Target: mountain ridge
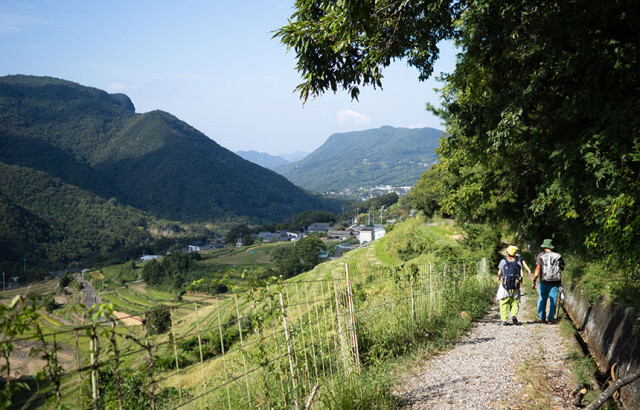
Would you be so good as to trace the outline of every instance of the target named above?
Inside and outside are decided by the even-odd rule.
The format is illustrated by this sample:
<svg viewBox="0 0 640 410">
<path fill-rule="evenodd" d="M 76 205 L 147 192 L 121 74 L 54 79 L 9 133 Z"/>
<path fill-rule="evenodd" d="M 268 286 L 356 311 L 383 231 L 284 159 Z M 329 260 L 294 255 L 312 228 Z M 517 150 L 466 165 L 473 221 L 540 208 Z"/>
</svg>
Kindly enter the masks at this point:
<svg viewBox="0 0 640 410">
<path fill-rule="evenodd" d="M 298 187 L 280 175 L 243 159 L 221 146 L 193 127 L 167 112 L 156 110 L 138 115 L 131 100 L 125 94 L 114 94 L 57 78 L 18 75 L 0 77 L 0 209 L 3 213 L 0 217 L 0 266 L 8 255 L 27 255 L 32 260 L 76 260 L 98 254 L 114 252 L 123 247 L 141 246 L 154 238 L 152 231 L 179 232 L 176 222 L 206 224 L 219 221 L 242 220 L 255 223 L 284 220 L 288 216 L 308 210 L 336 210 L 338 205 Z M 35 236 L 20 228 L 22 220 L 26 225 L 39 227 Z M 15 271 L 15 259 L 6 268 Z"/>
<path fill-rule="evenodd" d="M 280 220 L 294 213 L 329 206 L 322 199 L 302 190 L 278 174 L 260 167 L 237 156 L 188 124 L 168 113 L 158 110 L 138 115 L 131 109 L 135 106 L 122 94 L 112 95 L 100 90 L 49 77 L 8 76 L 0 78 L 0 131 L 7 143 L 1 144 L 0 161 L 36 168 L 53 174 L 72 184 L 79 179 L 90 179 L 79 185 L 100 195 L 113 196 L 125 203 L 159 217 L 177 220 L 205 221 L 232 215 L 267 220 Z M 53 153 L 45 156 L 50 161 L 42 161 L 40 155 L 48 150 Z M 39 153 L 33 154 L 31 146 L 39 147 Z M 27 157 L 35 159 L 28 164 Z"/>
<path fill-rule="evenodd" d="M 427 168 L 436 162 L 435 150 L 439 145 L 439 140 L 443 131 L 432 128 L 399 128 L 385 126 L 380 128 L 353 132 L 332 134 L 325 143 L 302 160 L 294 163 L 276 168 L 275 170 L 297 184 L 307 189 L 322 192 L 356 190 L 362 187 L 371 188 L 381 185 L 408 186 L 414 185 Z"/>
</svg>

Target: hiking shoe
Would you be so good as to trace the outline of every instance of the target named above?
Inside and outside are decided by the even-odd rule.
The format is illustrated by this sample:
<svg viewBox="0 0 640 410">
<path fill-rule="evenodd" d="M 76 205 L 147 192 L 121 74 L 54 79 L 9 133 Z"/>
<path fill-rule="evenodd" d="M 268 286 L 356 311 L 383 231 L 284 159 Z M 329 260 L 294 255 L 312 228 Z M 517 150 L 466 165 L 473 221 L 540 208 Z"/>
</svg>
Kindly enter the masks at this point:
<svg viewBox="0 0 640 410">
<path fill-rule="evenodd" d="M 546 324 L 550 325 L 555 324 L 555 320 L 551 319 L 547 319 L 549 320 L 546 320 Z"/>
<path fill-rule="evenodd" d="M 512 321 L 513 325 L 519 325 L 519 322 L 516 317 L 512 317 Z"/>
<path fill-rule="evenodd" d="M 502 325 L 505 326 L 511 325 L 506 321 L 502 321 Z"/>
</svg>

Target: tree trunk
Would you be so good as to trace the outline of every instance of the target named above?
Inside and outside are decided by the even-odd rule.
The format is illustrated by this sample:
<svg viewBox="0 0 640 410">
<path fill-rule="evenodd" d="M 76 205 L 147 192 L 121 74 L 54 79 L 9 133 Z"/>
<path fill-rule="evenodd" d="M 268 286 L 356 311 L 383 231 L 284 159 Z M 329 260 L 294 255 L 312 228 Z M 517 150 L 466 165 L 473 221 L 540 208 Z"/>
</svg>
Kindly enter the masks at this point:
<svg viewBox="0 0 640 410">
<path fill-rule="evenodd" d="M 627 385 L 639 378 L 640 378 L 640 368 L 635 373 L 629 374 L 622 378 L 614 382 L 605 390 L 599 395 L 597 399 L 590 404 L 587 408 L 587 410 L 594 410 L 599 408 L 618 390 L 622 387 Z"/>
</svg>

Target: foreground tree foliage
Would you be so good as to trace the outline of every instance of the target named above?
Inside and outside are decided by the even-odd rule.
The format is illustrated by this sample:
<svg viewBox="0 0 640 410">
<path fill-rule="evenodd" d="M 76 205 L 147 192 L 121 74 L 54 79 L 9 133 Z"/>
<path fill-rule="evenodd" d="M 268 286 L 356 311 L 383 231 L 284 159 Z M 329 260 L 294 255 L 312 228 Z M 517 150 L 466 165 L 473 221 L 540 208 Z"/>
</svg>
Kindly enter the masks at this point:
<svg viewBox="0 0 640 410">
<path fill-rule="evenodd" d="M 303 82 L 298 87 L 302 100 L 343 87 L 356 99 L 361 85 L 382 86 L 382 69 L 399 57 L 419 69 L 421 81 L 431 75 L 440 40 L 452 39 L 461 50 L 454 73 L 443 75 L 443 109 L 433 109 L 446 120 L 448 137 L 441 140 L 439 167 L 425 174 L 413 194 L 418 206 L 430 212 L 441 210 L 463 221 L 505 222 L 533 241 L 556 234 L 556 239 L 594 254 L 611 255 L 622 263 L 637 266 L 640 261 L 640 118 L 639 84 L 640 4 L 632 1 L 586 2 L 472 0 L 458 1 L 360 1 L 346 2 L 299 0 L 290 22 L 275 33 L 296 55 Z"/>
</svg>

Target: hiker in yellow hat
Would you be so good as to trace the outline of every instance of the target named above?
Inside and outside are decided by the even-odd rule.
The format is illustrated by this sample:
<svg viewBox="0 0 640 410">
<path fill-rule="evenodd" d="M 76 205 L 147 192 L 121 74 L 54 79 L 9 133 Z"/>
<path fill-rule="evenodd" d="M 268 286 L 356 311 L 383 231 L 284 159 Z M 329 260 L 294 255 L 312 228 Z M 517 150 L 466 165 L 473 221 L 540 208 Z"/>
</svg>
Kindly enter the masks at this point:
<svg viewBox="0 0 640 410">
<path fill-rule="evenodd" d="M 513 245 L 506 248 L 507 257 L 500 261 L 498 268 L 498 275 L 500 283 L 496 297 L 500 305 L 500 312 L 501 320 L 503 325 L 509 325 L 509 316 L 511 316 L 512 323 L 515 325 L 519 324 L 517 317 L 519 311 L 520 291 L 520 285 L 522 281 L 522 262 L 516 256 L 519 247 Z"/>
</svg>

